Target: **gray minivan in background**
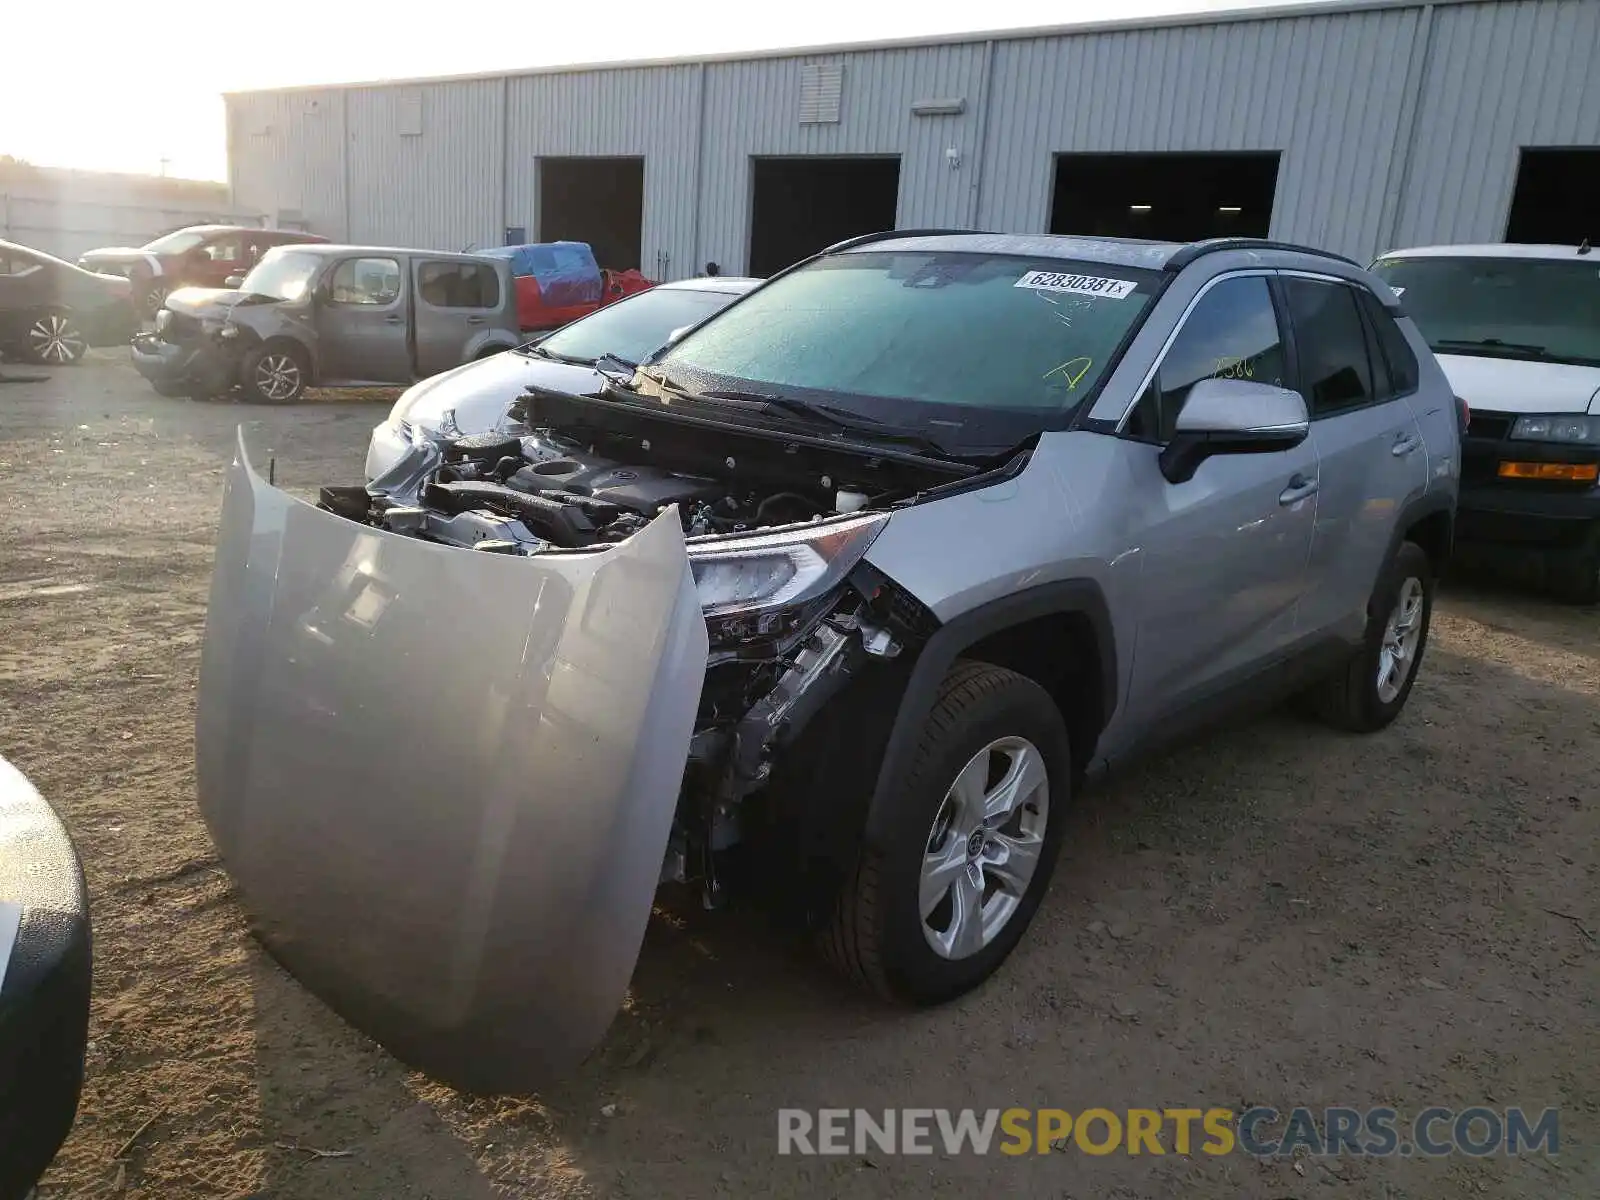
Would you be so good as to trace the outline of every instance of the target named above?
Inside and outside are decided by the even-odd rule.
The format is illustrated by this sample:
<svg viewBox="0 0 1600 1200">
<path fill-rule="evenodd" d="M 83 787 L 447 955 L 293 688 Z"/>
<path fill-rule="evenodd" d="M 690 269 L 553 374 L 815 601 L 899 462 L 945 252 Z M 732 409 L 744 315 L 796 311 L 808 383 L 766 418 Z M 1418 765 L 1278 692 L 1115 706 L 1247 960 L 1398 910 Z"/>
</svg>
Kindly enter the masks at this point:
<svg viewBox="0 0 1600 1200">
<path fill-rule="evenodd" d="M 137 334 L 132 343 L 133 365 L 162 394 L 208 397 L 239 387 L 248 400 L 271 403 L 293 403 L 308 386 L 405 385 L 521 343 L 515 296 L 507 264 L 491 258 L 427 250 L 320 245 L 285 247 L 270 251 L 234 289 L 183 288 L 172 293 L 156 316 L 154 332 Z"/>
</svg>

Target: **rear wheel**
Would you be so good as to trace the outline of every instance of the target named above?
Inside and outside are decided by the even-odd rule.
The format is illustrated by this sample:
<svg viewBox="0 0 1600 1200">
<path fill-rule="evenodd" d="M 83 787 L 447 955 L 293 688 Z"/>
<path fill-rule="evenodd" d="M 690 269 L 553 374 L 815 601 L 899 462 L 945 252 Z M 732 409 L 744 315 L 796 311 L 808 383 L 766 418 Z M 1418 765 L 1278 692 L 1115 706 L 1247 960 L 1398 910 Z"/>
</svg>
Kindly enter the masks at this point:
<svg viewBox="0 0 1600 1200">
<path fill-rule="evenodd" d="M 41 312 L 28 323 L 24 338 L 25 354 L 30 361 L 45 365 L 66 365 L 78 362 L 88 350 L 87 340 L 71 312 L 60 307 Z"/>
<path fill-rule="evenodd" d="M 1383 574 L 1369 602 L 1367 629 L 1363 644 L 1346 663 L 1306 696 L 1314 712 L 1330 725 L 1354 732 L 1376 732 L 1395 720 L 1406 703 L 1426 647 L 1434 593 L 1433 567 L 1424 549 L 1412 542 L 1403 542 Z"/>
<path fill-rule="evenodd" d="M 240 366 L 239 382 L 245 397 L 253 402 L 279 404 L 292 403 L 299 399 L 308 383 L 309 366 L 303 351 L 277 342 L 248 351 L 244 356 Z"/>
<path fill-rule="evenodd" d="M 1071 784 L 1071 759 L 1066 725 L 1050 696 L 1036 683 L 1010 670 L 975 662 L 961 662 L 946 677 L 899 791 L 898 822 L 882 848 L 864 848 L 837 900 L 822 945 L 829 959 L 860 985 L 890 999 L 915 1004 L 943 1003 L 979 985 L 999 967 L 1022 937 L 1046 889 L 1058 853 Z"/>
</svg>

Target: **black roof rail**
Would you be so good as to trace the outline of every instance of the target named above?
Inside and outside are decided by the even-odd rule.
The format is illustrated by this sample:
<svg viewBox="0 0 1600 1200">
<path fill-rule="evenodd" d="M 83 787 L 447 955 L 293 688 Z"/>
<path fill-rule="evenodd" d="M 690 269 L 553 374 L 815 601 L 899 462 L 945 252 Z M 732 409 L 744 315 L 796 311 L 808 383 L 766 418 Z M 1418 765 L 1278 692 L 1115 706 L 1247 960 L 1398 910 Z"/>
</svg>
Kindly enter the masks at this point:
<svg viewBox="0 0 1600 1200">
<path fill-rule="evenodd" d="M 916 237 L 966 235 L 986 236 L 990 231 L 967 229 L 941 228 L 916 228 L 887 230 L 854 236 L 829 246 L 819 252 L 822 256 L 881 241 L 905 237 Z"/>
<path fill-rule="evenodd" d="M 1270 250 L 1305 254 L 1334 260 L 1364 270 L 1361 264 L 1350 258 L 1325 250 L 1293 243 L 1265 239 L 1234 237 L 1208 239 L 1189 243 L 1173 254 L 1166 263 L 1166 270 L 1179 271 L 1205 254 L 1235 250 Z"/>
</svg>

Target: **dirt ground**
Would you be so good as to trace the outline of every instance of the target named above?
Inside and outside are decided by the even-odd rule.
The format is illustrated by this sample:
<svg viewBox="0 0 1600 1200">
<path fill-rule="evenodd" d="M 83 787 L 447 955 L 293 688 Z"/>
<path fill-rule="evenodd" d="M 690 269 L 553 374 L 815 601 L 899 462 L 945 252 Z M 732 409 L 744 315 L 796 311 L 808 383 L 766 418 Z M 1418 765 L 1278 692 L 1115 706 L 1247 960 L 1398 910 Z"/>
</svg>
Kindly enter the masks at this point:
<svg viewBox="0 0 1600 1200">
<path fill-rule="evenodd" d="M 43 1196 L 479 1199 L 496 1196 L 965 1196 L 988 1190 L 1047 1197 L 1592 1197 L 1599 1194 L 1600 937 L 1600 617 L 1483 580 L 1448 588 L 1408 712 L 1385 734 L 1354 740 L 1280 714 L 1236 724 L 1097 787 L 1080 799 L 1053 888 L 1023 945 L 990 986 L 942 1011 L 900 1013 L 856 997 L 807 952 L 748 917 L 683 911 L 653 920 L 628 1011 L 577 1077 L 542 1096 L 477 1100 L 425 1081 L 347 1027 L 275 966 L 254 943 L 193 803 L 194 691 L 222 469 L 239 419 L 263 421 L 286 487 L 357 479 L 368 431 L 385 405 L 327 401 L 274 410 L 158 398 L 112 356 L 34 383 L 0 385 L 0 749 L 63 811 L 87 866 L 96 950 L 92 1040 L 77 1127 L 40 1191 Z M 1561 1108 L 1560 1157 L 1256 1161 L 1241 1156 L 777 1157 L 779 1107 L 1227 1107 L 1389 1104 L 1411 1115 L 1430 1105 Z"/>
</svg>

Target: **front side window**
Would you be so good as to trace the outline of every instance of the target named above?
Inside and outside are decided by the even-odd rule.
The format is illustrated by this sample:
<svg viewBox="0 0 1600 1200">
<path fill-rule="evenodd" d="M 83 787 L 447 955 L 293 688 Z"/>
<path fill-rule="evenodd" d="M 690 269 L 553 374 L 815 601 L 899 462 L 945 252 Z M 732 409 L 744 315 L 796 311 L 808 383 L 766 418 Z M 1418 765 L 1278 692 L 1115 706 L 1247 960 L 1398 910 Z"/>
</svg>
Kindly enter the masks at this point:
<svg viewBox="0 0 1600 1200">
<path fill-rule="evenodd" d="M 1193 386 L 1204 379 L 1237 379 L 1284 387 L 1285 362 L 1281 332 L 1267 280 L 1259 275 L 1224 278 L 1204 292 L 1183 323 L 1129 421 L 1128 432 L 1135 437 L 1164 442 L 1172 438 L 1178 416 Z"/>
<path fill-rule="evenodd" d="M 1375 401 L 1375 392 L 1366 339 L 1353 288 L 1342 284 L 1288 276 L 1283 281 L 1288 310 L 1294 329 L 1300 380 L 1312 419 L 1364 406 Z"/>
<path fill-rule="evenodd" d="M 603 308 L 564 327 L 539 342 L 543 354 L 580 363 L 592 363 L 602 355 L 611 354 L 632 363 L 639 363 L 666 344 L 674 330 L 698 323 L 729 304 L 735 296 L 715 291 L 666 287 L 651 289 Z"/>
<path fill-rule="evenodd" d="M 385 258 L 360 258 L 342 260 L 334 270 L 329 281 L 329 298 L 333 303 L 355 305 L 388 305 L 398 298 L 400 290 L 400 270 L 397 260 Z"/>
<path fill-rule="evenodd" d="M 1379 260 L 1372 270 L 1401 295 L 1402 303 L 1435 353 L 1600 366 L 1600 261 L 1591 255 L 1564 260 L 1524 258 L 1459 258 L 1436 256 Z"/>
<path fill-rule="evenodd" d="M 829 256 L 769 283 L 688 335 L 655 364 L 669 383 L 690 391 L 722 389 L 775 393 L 826 405 L 862 419 L 910 428 L 950 452 L 997 452 L 1047 428 L 1056 428 L 1093 397 L 1148 307 L 1159 277 L 1155 272 L 1096 263 L 972 252 L 863 250 Z"/>
<path fill-rule="evenodd" d="M 204 247 L 204 254 L 213 262 L 227 264 L 241 262 L 241 247 L 238 238 L 229 238 L 209 243 Z"/>
</svg>

